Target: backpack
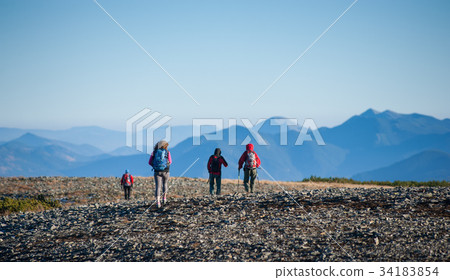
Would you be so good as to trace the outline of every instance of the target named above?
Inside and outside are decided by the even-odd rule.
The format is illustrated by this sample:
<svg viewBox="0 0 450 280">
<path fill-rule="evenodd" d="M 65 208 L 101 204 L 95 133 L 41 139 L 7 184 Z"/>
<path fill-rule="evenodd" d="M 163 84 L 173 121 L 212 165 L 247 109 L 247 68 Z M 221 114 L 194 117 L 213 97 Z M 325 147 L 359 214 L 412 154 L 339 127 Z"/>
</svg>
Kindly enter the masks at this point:
<svg viewBox="0 0 450 280">
<path fill-rule="evenodd" d="M 131 184 L 131 175 L 127 173 L 127 174 L 124 175 L 124 186 L 128 186 L 127 187 L 131 186 L 132 182 Z"/>
<path fill-rule="evenodd" d="M 211 171 L 216 173 L 221 171 L 220 164 L 220 157 L 214 156 L 213 154 L 211 164 Z"/>
<path fill-rule="evenodd" d="M 167 150 L 163 149 L 159 149 L 154 152 L 153 165 L 152 165 L 155 171 L 164 171 L 168 166 L 168 154 Z"/>
<path fill-rule="evenodd" d="M 257 164 L 256 163 L 256 156 L 254 152 L 252 151 L 248 151 L 245 163 L 245 168 L 251 169 L 255 169 Z"/>
</svg>

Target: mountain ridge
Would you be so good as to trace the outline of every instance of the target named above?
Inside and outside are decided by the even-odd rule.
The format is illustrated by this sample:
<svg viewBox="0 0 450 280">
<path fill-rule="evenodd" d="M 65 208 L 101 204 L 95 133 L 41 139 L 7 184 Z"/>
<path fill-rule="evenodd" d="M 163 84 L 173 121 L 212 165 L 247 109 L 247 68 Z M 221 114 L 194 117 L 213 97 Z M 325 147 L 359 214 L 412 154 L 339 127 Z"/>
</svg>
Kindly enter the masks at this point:
<svg viewBox="0 0 450 280">
<path fill-rule="evenodd" d="M 389 166 L 365 172 L 359 173 L 352 177 L 353 179 L 361 181 L 421 181 L 445 180 L 450 182 L 450 154 L 445 152 L 433 150 L 426 150 L 401 161 L 396 162 Z"/>
<path fill-rule="evenodd" d="M 340 125 L 330 128 L 323 127 L 318 129 L 326 145 L 319 146 L 310 128 L 307 132 L 312 141 L 306 141 L 301 145 L 295 145 L 300 135 L 302 122 L 296 127 L 289 126 L 284 137 L 279 125 L 270 126 L 270 119 L 289 119 L 282 117 L 268 118 L 258 132 L 267 144 L 257 142 L 254 136 L 243 125 L 222 130 L 222 140 L 208 140 L 212 136 L 205 130 L 200 138 L 200 145 L 193 145 L 195 138 L 189 137 L 174 146 L 169 146 L 174 162 L 171 168 L 171 175 L 207 178 L 206 162 L 216 147 L 220 147 L 230 166 L 223 169 L 223 178 L 237 178 L 237 160 L 245 149 L 245 145 L 250 139 L 261 159 L 264 170 L 260 170 L 259 175 L 261 179 L 268 179 L 272 176 L 278 180 L 292 181 L 301 180 L 312 175 L 323 177 L 351 177 L 361 173 L 386 167 L 427 150 L 435 150 L 450 153 L 450 119 L 439 120 L 433 117 L 419 114 L 400 114 L 388 110 L 381 112 L 370 109 L 348 119 Z M 122 146 L 110 152 L 98 155 L 98 150 L 93 147 L 73 144 L 58 140 L 41 139 L 31 133 L 0 145 L 0 159 L 4 160 L 12 156 L 12 150 L 17 149 L 18 155 L 24 156 L 22 163 L 32 165 L 31 160 L 43 163 L 38 158 L 33 158 L 31 150 L 41 147 L 38 154 L 49 160 L 48 154 L 54 151 L 56 161 L 62 165 L 52 173 L 48 171 L 44 175 L 89 176 L 116 176 L 125 169 L 131 169 L 135 175 L 148 176 L 152 173 L 147 161 L 149 156 L 127 147 Z M 46 144 L 52 144 L 59 147 L 45 151 Z M 10 170 L 6 165 L 0 165 L 0 170 Z M 235 134 L 236 138 L 230 143 L 229 137 Z M 283 137 L 287 145 L 280 144 Z M 29 144 L 20 147 L 21 142 Z M 23 176 L 31 174 L 24 171 Z M 6 171 L 0 174 L 8 176 Z M 9 147 L 9 154 L 4 150 Z M 192 168 L 187 168 L 195 162 Z M 106 139 L 105 135 L 99 139 Z"/>
</svg>

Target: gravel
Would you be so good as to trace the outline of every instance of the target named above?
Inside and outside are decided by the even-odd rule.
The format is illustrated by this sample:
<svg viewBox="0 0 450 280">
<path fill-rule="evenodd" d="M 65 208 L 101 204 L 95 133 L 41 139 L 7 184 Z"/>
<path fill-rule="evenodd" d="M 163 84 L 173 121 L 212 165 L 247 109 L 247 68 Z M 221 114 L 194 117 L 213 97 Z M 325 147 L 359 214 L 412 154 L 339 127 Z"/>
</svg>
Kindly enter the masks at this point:
<svg viewBox="0 0 450 280">
<path fill-rule="evenodd" d="M 209 196 L 204 181 L 197 179 L 177 178 L 172 181 L 174 188 L 167 205 L 158 210 L 153 204 L 151 188 L 147 185 L 146 193 L 137 188 L 133 201 L 120 200 L 120 190 L 112 190 L 111 182 L 117 178 L 36 178 L 27 180 L 23 178 L 23 186 L 33 186 L 15 192 L 2 188 L 3 195 L 24 196 L 39 193 L 51 194 L 56 198 L 69 200 L 63 208 L 40 212 L 11 214 L 0 217 L 0 261 L 271 261 L 444 261 L 449 261 L 449 246 L 450 188 L 346 188 L 323 184 L 320 188 L 288 188 L 288 193 L 275 191 L 275 186 L 263 182 L 257 194 L 245 194 L 231 182 L 225 195 L 219 196 Z M 98 202 L 84 203 L 89 193 Z M 89 191 L 80 191 L 78 185 L 90 186 Z M 66 182 L 57 189 L 58 180 Z M 67 182 L 83 182 L 67 186 Z M 12 186 L 11 181 L 6 181 L 5 185 Z"/>
</svg>

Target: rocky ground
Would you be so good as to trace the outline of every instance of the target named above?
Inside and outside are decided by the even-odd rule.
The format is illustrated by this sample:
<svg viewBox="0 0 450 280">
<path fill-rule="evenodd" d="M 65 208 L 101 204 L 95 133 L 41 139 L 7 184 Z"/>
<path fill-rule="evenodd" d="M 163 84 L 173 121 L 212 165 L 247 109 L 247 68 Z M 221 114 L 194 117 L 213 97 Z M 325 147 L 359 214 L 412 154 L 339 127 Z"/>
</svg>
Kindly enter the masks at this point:
<svg viewBox="0 0 450 280">
<path fill-rule="evenodd" d="M 315 183 L 287 183 L 259 182 L 257 194 L 244 194 L 242 186 L 238 187 L 236 181 L 224 180 L 224 194 L 216 197 L 207 196 L 207 182 L 201 179 L 173 178 L 171 182 L 169 201 L 161 210 L 153 205 L 153 178 L 138 178 L 131 202 L 123 201 L 117 178 L 52 178 L 0 178 L 0 195 L 17 197 L 41 194 L 51 196 L 63 202 L 63 208 L 41 212 L 8 214 L 0 217 L 0 261 L 449 261 L 449 246 L 450 188 L 395 188 Z"/>
</svg>

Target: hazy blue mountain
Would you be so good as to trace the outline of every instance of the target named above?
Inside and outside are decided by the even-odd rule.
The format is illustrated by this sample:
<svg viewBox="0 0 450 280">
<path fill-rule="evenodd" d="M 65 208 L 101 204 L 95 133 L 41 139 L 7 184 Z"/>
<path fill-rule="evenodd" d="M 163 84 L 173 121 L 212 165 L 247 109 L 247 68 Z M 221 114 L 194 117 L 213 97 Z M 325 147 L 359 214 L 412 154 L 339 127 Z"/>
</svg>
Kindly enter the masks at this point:
<svg viewBox="0 0 450 280">
<path fill-rule="evenodd" d="M 191 139 L 194 133 L 193 130 L 192 125 L 182 125 L 178 126 L 171 126 L 171 138 L 169 142 L 170 147 L 174 147 L 180 143 L 187 139 Z M 156 129 L 154 133 L 155 143 L 160 140 L 168 140 L 166 137 L 166 130 L 167 126 L 163 126 L 163 127 Z M 212 133 L 216 130 L 213 126 L 202 126 L 200 131 L 201 135 Z"/>
<path fill-rule="evenodd" d="M 100 149 L 104 152 L 108 152 L 118 148 L 125 145 L 126 138 L 124 132 L 106 129 L 96 126 L 90 126 L 86 127 L 74 127 L 67 130 L 55 131 L 43 131 L 39 133 L 36 133 L 36 135 L 51 139 L 59 140 L 79 145 L 88 144 L 96 147 Z"/>
<path fill-rule="evenodd" d="M 28 131 L 16 128 L 12 128 L 0 127 L 0 141 L 2 144 L 10 141 L 17 138 L 30 131 Z"/>
<path fill-rule="evenodd" d="M 97 154 L 98 150 L 96 148 L 86 145 L 79 146 L 59 141 L 51 140 L 36 136 L 28 133 L 19 138 L 6 143 L 0 146 L 0 176 L 39 176 L 62 175 L 61 169 L 72 168 L 81 164 L 104 157 L 104 155 L 94 156 L 87 155 L 93 153 Z"/>
<path fill-rule="evenodd" d="M 77 145 L 82 145 L 86 144 L 100 149 L 102 153 L 112 151 L 120 147 L 125 146 L 126 137 L 124 132 L 116 131 L 94 126 L 87 127 L 76 127 L 64 130 L 50 130 L 30 129 L 0 128 L 0 141 L 8 142 L 25 134 L 30 133 L 43 138 L 54 140 L 58 140 Z"/>
<path fill-rule="evenodd" d="M 129 170 L 133 176 L 152 176 L 151 167 L 148 165 L 149 155 L 145 154 L 137 154 L 139 155 L 121 156 L 117 156 L 105 159 L 96 160 L 78 167 L 62 170 L 63 173 L 67 176 L 75 176 L 98 177 L 120 176 L 124 173 L 125 169 L 129 169 Z"/>
<path fill-rule="evenodd" d="M 345 152 L 341 149 L 331 144 L 326 146 L 319 146 L 314 142 L 306 142 L 301 146 L 295 146 L 294 143 L 298 136 L 298 132 L 289 131 L 288 136 L 288 145 L 284 146 L 279 145 L 279 134 L 269 134 L 261 133 L 261 135 L 268 145 L 260 145 L 251 137 L 251 143 L 255 145 L 255 150 L 261 159 L 263 168 L 267 171 L 259 170 L 260 178 L 266 179 L 270 179 L 269 174 L 278 180 L 300 180 L 312 174 L 319 175 L 324 175 L 328 170 L 333 169 L 333 165 L 343 160 Z M 246 128 L 237 125 L 236 130 L 237 145 L 229 145 L 228 138 L 230 130 L 226 128 L 223 132 L 223 140 L 211 141 L 202 136 L 201 145 L 196 146 L 192 145 L 192 140 L 189 139 L 181 143 L 172 150 L 174 160 L 174 164 L 172 168 L 174 174 L 182 174 L 189 166 L 193 162 L 198 158 L 198 162 L 188 171 L 186 172 L 186 176 L 193 177 L 201 177 L 205 178 L 208 176 L 206 165 L 209 158 L 213 153 L 216 147 L 221 148 L 222 154 L 228 162 L 229 167 L 222 170 L 222 176 L 225 178 L 237 178 L 238 174 L 237 170 L 239 158 L 245 150 L 245 145 L 241 145 L 242 141 L 250 134 Z"/>
<path fill-rule="evenodd" d="M 245 145 L 240 145 L 246 136 L 250 136 L 251 142 L 255 145 L 255 149 L 262 161 L 262 167 L 277 180 L 299 180 L 312 175 L 327 177 L 329 176 L 348 177 L 358 173 L 387 166 L 425 150 L 439 150 L 450 153 L 450 124 L 448 120 L 438 120 L 434 118 L 417 114 L 407 115 L 397 114 L 390 111 L 379 113 L 373 110 L 369 110 L 362 114 L 353 117 L 343 124 L 334 128 L 320 128 L 326 146 L 320 146 L 314 141 L 310 142 L 306 141 L 302 146 L 294 146 L 302 124 L 297 127 L 290 127 L 287 139 L 288 145 L 284 146 L 280 145 L 280 127 L 270 125 L 270 119 L 262 126 L 259 132 L 268 145 L 259 145 L 244 126 L 233 127 L 230 131 L 236 131 L 236 145 L 229 145 L 229 139 L 230 129 L 224 129 L 222 140 L 207 140 L 207 136 L 202 136 L 200 145 L 193 145 L 193 138 L 188 138 L 170 149 L 174 162 L 171 168 L 171 176 L 207 177 L 206 162 L 216 147 L 220 147 L 224 156 L 229 164 L 229 168 L 223 168 L 223 178 L 237 178 L 237 161 L 245 149 Z M 146 175 L 151 174 L 151 169 L 147 164 L 149 156 L 137 155 L 138 156 L 116 157 L 106 160 L 95 162 L 77 169 L 78 174 L 94 174 L 97 169 L 102 176 L 111 176 L 125 168 L 133 169 L 139 175 Z M 259 170 L 260 178 L 271 179 L 265 171 Z M 308 134 L 314 138 L 310 130 Z M 192 168 L 187 168 L 195 162 Z"/>
<path fill-rule="evenodd" d="M 281 116 L 276 116 L 267 119 L 259 130 L 259 133 L 264 134 L 268 134 L 279 135 L 281 131 L 281 130 L 280 124 L 286 124 L 289 131 L 294 131 L 299 132 L 301 128 L 302 124 L 297 121 L 297 125 L 294 124 L 294 121 L 288 118 Z"/>
<path fill-rule="evenodd" d="M 450 152 L 450 120 L 439 120 L 432 117 L 416 114 L 405 115 L 387 111 L 379 113 L 371 109 L 362 114 L 353 117 L 341 125 L 333 128 L 323 128 L 319 129 L 326 145 L 318 146 L 316 142 L 306 142 L 301 146 L 293 145 L 298 134 L 301 124 L 297 127 L 291 127 L 288 134 L 288 146 L 279 146 L 280 126 L 269 126 L 270 119 L 264 124 L 260 130 L 262 136 L 270 144 L 266 146 L 258 145 L 252 137 L 255 149 L 261 158 L 263 167 L 277 180 L 300 180 L 311 175 L 326 176 L 349 177 L 357 173 L 383 167 L 404 159 L 422 151 L 432 149 Z M 216 147 L 222 148 L 223 154 L 229 162 L 231 168 L 224 169 L 223 176 L 227 178 L 236 178 L 237 174 L 236 168 L 238 158 L 245 148 L 239 145 L 235 146 L 228 146 L 228 130 L 224 130 L 224 139 L 220 141 L 208 141 L 202 137 L 202 146 L 192 146 L 192 140 L 187 140 L 179 144 L 174 151 L 184 164 L 174 167 L 174 172 L 179 173 L 198 157 L 200 161 L 188 172 L 189 176 L 198 177 L 207 177 L 205 163 Z M 244 127 L 239 127 L 237 131 L 238 145 L 249 133 Z M 268 178 L 264 171 L 260 171 L 261 177 Z"/>
<path fill-rule="evenodd" d="M 137 155 L 142 153 L 138 151 L 134 148 L 128 147 L 129 146 L 126 146 L 118 148 L 113 151 L 109 152 L 108 154 L 112 156 L 124 156 Z"/>
<path fill-rule="evenodd" d="M 50 145 L 56 145 L 67 149 L 79 155 L 88 157 L 95 156 L 99 156 L 105 153 L 101 150 L 88 144 L 82 144 L 78 145 L 62 141 L 46 139 L 47 138 L 40 137 L 31 133 L 26 133 L 20 137 L 9 142 L 14 143 L 22 144 L 28 147 L 34 147 L 32 148 L 42 147 Z"/>
<path fill-rule="evenodd" d="M 448 151 L 449 145 L 446 141 L 450 132 L 450 119 L 441 120 L 428 116 L 417 114 L 400 114 L 390 111 L 378 112 L 372 109 L 370 109 L 360 115 L 352 117 L 341 125 L 331 128 L 320 128 L 319 130 L 327 144 L 333 144 L 344 149 L 346 152 L 345 160 L 336 168 L 337 172 L 331 175 L 335 176 L 349 177 L 357 173 L 383 167 L 403 159 L 424 150 L 433 149 Z"/>
<path fill-rule="evenodd" d="M 82 145 L 86 144 L 95 147 L 101 151 L 101 153 L 109 153 L 115 155 L 118 153 L 126 151 L 122 148 L 126 145 L 126 134 L 125 132 L 106 129 L 96 126 L 87 126 L 85 127 L 75 127 L 63 130 L 51 130 L 29 129 L 5 128 L 0 128 L 0 144 L 13 140 L 29 133 L 45 138 L 53 140 L 58 140 L 77 145 Z M 193 134 L 191 125 L 186 125 L 182 126 L 171 126 L 171 137 L 170 144 L 172 148 L 179 143 L 188 138 L 192 137 Z M 166 126 L 156 129 L 154 135 L 155 141 L 167 138 L 166 137 Z M 211 133 L 214 128 L 210 126 L 206 126 L 202 128 L 202 134 Z"/>
<path fill-rule="evenodd" d="M 254 140 L 255 150 L 261 158 L 264 169 L 278 180 L 299 180 L 311 173 L 319 175 L 332 167 L 335 162 L 343 159 L 344 153 L 340 148 L 330 145 L 319 148 L 315 142 L 307 142 L 302 146 L 292 146 L 299 133 L 289 132 L 288 142 L 290 146 L 278 146 L 279 135 L 267 134 L 262 134 L 269 145 L 258 145 Z M 245 150 L 245 145 L 239 145 L 249 133 L 246 128 L 238 126 L 236 130 L 238 145 L 228 145 L 229 129 L 223 131 L 223 140 L 217 141 L 206 140 L 205 136 L 201 136 L 201 145 L 192 145 L 192 138 L 185 140 L 175 147 L 170 149 L 174 163 L 171 167 L 171 176 L 199 177 L 207 178 L 208 174 L 206 167 L 207 162 L 216 147 L 220 147 L 225 158 L 230 166 L 222 169 L 224 178 L 237 178 L 238 159 Z M 66 175 L 75 176 L 116 176 L 125 169 L 130 169 L 134 175 L 147 176 L 152 175 L 151 168 L 148 164 L 149 155 L 142 154 L 117 157 L 96 161 L 74 169 L 64 171 Z M 260 169 L 260 179 L 271 179 L 264 171 Z M 324 161 L 324 155 L 330 155 Z M 188 167 L 195 162 L 194 166 Z"/>
<path fill-rule="evenodd" d="M 268 145 L 259 145 L 248 130 L 244 127 L 238 126 L 223 130 L 223 138 L 219 140 L 209 140 L 213 127 L 202 127 L 201 145 L 193 145 L 192 128 L 188 126 L 172 128 L 172 140 L 181 141 L 177 146 L 170 140 L 170 148 L 174 162 L 171 168 L 171 176 L 207 177 L 206 162 L 216 147 L 220 147 L 224 156 L 229 163 L 229 167 L 223 169 L 223 178 L 237 178 L 237 163 L 246 146 L 241 144 L 248 135 L 262 161 L 262 166 L 270 175 L 263 170 L 259 170 L 260 178 L 269 179 L 272 175 L 275 180 L 300 180 L 311 175 L 322 176 L 350 177 L 357 174 L 386 167 L 405 160 L 422 152 L 432 150 L 450 154 L 450 119 L 441 120 L 418 114 L 398 114 L 391 111 L 379 112 L 370 109 L 360 115 L 354 116 L 341 125 L 331 128 L 319 128 L 326 145 L 322 146 L 318 145 L 312 131 L 307 131 L 314 141 L 305 141 L 303 145 L 295 145 L 302 123 L 297 126 L 290 126 L 287 135 L 287 145 L 280 145 L 280 126 L 270 124 L 269 118 L 259 131 Z M 71 139 L 71 143 L 59 140 L 51 140 L 31 134 L 21 134 L 22 130 L 6 129 L 0 128 L 0 132 L 5 132 L 2 139 L 18 134 L 23 136 L 0 145 L 0 159 L 3 163 L 0 167 L 4 176 L 21 175 L 25 176 L 36 175 L 99 176 L 119 176 L 125 168 L 132 170 L 135 175 L 147 176 L 152 174 L 148 161 L 149 155 L 137 151 L 133 148 L 116 145 L 125 141 L 125 132 L 120 135 L 100 128 L 90 127 L 66 130 L 67 135 L 62 135 L 65 131 L 53 131 L 53 137 L 64 139 Z M 104 154 L 97 148 L 87 144 L 76 145 L 72 142 L 84 143 L 84 139 L 89 143 L 102 143 L 103 147 L 118 146 Z M 155 135 L 156 139 L 165 137 L 165 128 L 161 128 Z M 236 144 L 230 144 L 229 136 L 234 131 L 236 135 Z M 283 119 L 282 116 L 270 119 Z M 77 138 L 72 133 L 77 133 Z"/>
<path fill-rule="evenodd" d="M 355 149 L 355 148 L 364 149 L 382 146 L 388 146 L 397 145 L 419 135 L 436 134 L 444 134 L 450 132 L 450 119 L 441 120 L 428 116 L 417 114 L 400 114 L 390 111 L 378 112 L 372 109 L 370 109 L 360 115 L 352 117 L 341 125 L 331 128 L 321 128 L 319 129 L 323 137 L 327 139 L 327 142 L 335 144 L 341 147 Z"/>
<path fill-rule="evenodd" d="M 403 180 L 423 181 L 438 180 L 446 180 L 450 181 L 450 154 L 439 151 L 424 151 L 406 159 L 385 167 L 370 171 L 357 174 L 353 178 L 357 180 L 367 181 L 368 180 L 388 181 Z"/>
</svg>

